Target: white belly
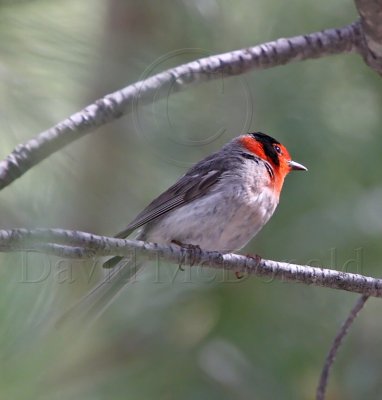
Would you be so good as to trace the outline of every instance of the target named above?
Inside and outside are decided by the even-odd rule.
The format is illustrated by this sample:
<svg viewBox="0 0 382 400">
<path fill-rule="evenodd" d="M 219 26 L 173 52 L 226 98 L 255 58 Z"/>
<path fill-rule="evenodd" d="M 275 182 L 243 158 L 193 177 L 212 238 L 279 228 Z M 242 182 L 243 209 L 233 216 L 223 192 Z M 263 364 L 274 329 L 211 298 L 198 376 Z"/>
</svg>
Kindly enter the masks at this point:
<svg viewBox="0 0 382 400">
<path fill-rule="evenodd" d="M 199 245 L 202 249 L 229 252 L 242 248 L 250 239 L 256 235 L 272 215 L 277 205 L 278 200 L 270 189 L 266 188 L 258 195 L 254 196 L 239 191 L 229 195 L 218 192 L 213 193 L 170 212 L 161 219 L 150 224 L 142 232 L 146 240 L 165 244 L 175 240 L 185 244 Z"/>
</svg>

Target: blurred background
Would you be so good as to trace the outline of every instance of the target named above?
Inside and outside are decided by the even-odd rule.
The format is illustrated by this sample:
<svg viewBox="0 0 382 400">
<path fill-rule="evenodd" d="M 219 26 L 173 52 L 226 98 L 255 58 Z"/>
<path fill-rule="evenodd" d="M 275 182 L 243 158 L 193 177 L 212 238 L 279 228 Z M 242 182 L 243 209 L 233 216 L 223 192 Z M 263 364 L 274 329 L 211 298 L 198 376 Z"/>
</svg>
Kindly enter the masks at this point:
<svg viewBox="0 0 382 400">
<path fill-rule="evenodd" d="M 143 107 L 137 104 L 132 113 L 70 145 L 37 166 L 0 193 L 1 228 L 28 227 L 60 227 L 110 235 L 122 229 L 148 202 L 175 181 L 188 167 L 242 132 L 264 130 L 287 145 L 295 160 L 307 166 L 310 172 L 289 175 L 276 215 L 242 253 L 257 253 L 266 258 L 324 266 L 376 276 L 381 276 L 382 194 L 382 89 L 381 80 L 355 55 L 343 55 L 304 62 L 207 83 Z M 178 271 L 176 265 L 149 265 L 92 326 L 80 321 L 57 330 L 52 322 L 95 284 L 103 276 L 96 261 L 76 262 L 29 254 L 0 254 L 0 397 L 6 399 L 313 399 L 323 360 L 336 331 L 357 298 L 355 294 L 255 278 L 237 281 L 233 276 L 208 270 Z M 102 96 L 157 72 L 205 56 L 250 46 L 272 40 L 352 23 L 357 15 L 352 1 L 326 0 L 319 2 L 267 0 L 229 2 L 212 0 L 144 1 L 108 0 L 2 1 L 0 5 L 0 154 L 1 160 L 19 143 L 24 142 Z M 335 364 L 328 399 L 381 398 L 382 337 L 381 301 L 371 299 L 355 324 Z"/>
</svg>

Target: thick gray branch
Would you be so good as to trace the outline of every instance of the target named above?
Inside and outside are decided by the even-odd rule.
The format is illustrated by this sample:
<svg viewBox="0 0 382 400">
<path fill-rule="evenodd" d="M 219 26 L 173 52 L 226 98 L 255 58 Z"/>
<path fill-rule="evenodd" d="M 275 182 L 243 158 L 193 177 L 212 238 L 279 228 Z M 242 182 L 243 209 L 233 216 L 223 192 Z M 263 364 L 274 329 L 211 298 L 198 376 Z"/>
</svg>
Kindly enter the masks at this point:
<svg viewBox="0 0 382 400">
<path fill-rule="evenodd" d="M 84 109 L 25 143 L 18 145 L 10 155 L 0 162 L 0 190 L 8 185 L 26 172 L 32 167 L 66 145 L 101 126 L 122 116 L 132 111 L 135 105 L 139 105 L 151 103 L 169 94 L 171 87 L 171 93 L 183 90 L 192 85 L 226 76 L 238 75 L 254 69 L 264 69 L 302 60 L 349 52 L 356 51 L 361 39 L 358 22 L 339 29 L 330 29 L 318 32 L 286 39 L 283 38 L 256 46 L 231 52 L 204 58 L 165 71 L 106 96 L 98 100 Z"/>
<path fill-rule="evenodd" d="M 0 251 L 6 252 L 23 251 L 34 251 L 62 257 L 81 258 L 89 258 L 97 256 L 116 255 L 130 255 L 133 250 L 137 256 L 142 256 L 151 259 L 167 261 L 188 266 L 199 265 L 212 268 L 251 274 L 256 276 L 272 278 L 292 282 L 296 282 L 335 289 L 339 289 L 375 297 L 382 297 L 382 280 L 357 274 L 342 272 L 333 270 L 273 261 L 264 259 L 259 262 L 252 258 L 234 254 L 224 254 L 217 252 L 209 252 L 198 249 L 189 250 L 175 246 L 167 246 L 133 240 L 125 240 L 99 236 L 84 232 L 55 229 L 37 229 L 33 230 L 16 229 L 12 230 L 0 230 Z"/>
<path fill-rule="evenodd" d="M 380 74 L 382 74 L 382 0 L 355 0 L 356 5 L 361 18 L 362 45 L 360 47 L 360 51 L 366 63 Z"/>
</svg>

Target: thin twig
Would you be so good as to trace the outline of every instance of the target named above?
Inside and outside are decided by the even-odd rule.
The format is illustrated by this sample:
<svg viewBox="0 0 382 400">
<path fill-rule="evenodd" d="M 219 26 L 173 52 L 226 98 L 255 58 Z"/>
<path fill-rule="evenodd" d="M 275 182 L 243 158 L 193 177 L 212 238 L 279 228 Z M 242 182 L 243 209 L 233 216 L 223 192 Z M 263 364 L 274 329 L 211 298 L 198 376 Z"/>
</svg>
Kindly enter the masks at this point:
<svg viewBox="0 0 382 400">
<path fill-rule="evenodd" d="M 324 400 L 328 382 L 330 371 L 334 362 L 339 349 L 343 341 L 355 319 L 364 306 L 369 297 L 368 295 L 362 295 L 358 300 L 350 312 L 347 318 L 339 330 L 333 341 L 330 349 L 326 357 L 324 365 L 321 373 L 316 395 L 316 400 Z"/>
</svg>

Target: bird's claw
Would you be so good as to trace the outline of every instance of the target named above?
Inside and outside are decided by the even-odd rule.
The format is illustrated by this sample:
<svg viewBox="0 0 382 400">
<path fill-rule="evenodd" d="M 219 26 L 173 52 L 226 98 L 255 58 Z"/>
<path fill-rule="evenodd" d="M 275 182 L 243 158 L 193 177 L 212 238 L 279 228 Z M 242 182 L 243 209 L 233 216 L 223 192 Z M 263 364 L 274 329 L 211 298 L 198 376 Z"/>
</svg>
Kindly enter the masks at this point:
<svg viewBox="0 0 382 400">
<path fill-rule="evenodd" d="M 256 254 L 255 255 L 247 254 L 246 257 L 252 259 L 256 261 L 256 266 L 257 266 L 261 263 L 262 259 L 262 257 L 260 255 Z"/>
<path fill-rule="evenodd" d="M 190 265 L 193 266 L 198 258 L 198 253 L 200 254 L 201 250 L 202 251 L 199 245 L 189 244 L 185 244 L 177 240 L 172 240 L 171 243 L 176 245 L 187 251 L 179 265 L 179 270 L 184 271 L 182 264 L 185 260 L 185 259 L 188 255 L 190 260 Z"/>
<path fill-rule="evenodd" d="M 260 256 L 256 254 L 255 255 L 247 254 L 246 257 L 252 259 L 256 261 L 256 268 L 259 265 L 262 259 L 261 256 Z M 235 271 L 235 275 L 238 280 L 243 279 L 246 274 L 239 271 Z"/>
</svg>

